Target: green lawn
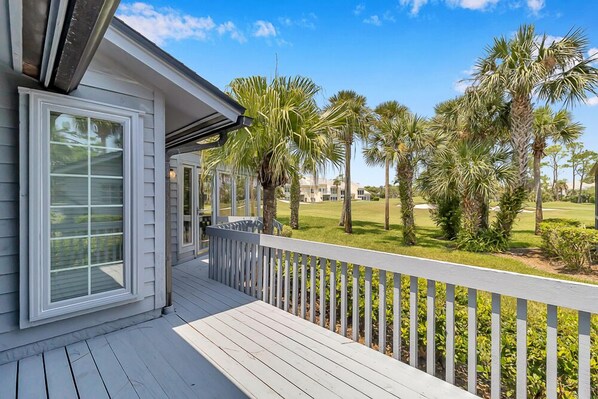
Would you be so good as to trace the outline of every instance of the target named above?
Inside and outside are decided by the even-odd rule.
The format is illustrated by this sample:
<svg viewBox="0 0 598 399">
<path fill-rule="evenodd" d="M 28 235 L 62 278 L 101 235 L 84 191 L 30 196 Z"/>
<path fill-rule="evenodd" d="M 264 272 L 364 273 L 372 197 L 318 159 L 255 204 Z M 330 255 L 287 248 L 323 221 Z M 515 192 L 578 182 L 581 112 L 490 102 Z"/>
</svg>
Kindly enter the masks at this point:
<svg viewBox="0 0 598 399">
<path fill-rule="evenodd" d="M 417 246 L 409 247 L 401 244 L 401 230 L 400 211 L 397 198 L 390 201 L 391 207 L 390 213 L 391 231 L 383 230 L 384 210 L 384 202 L 353 201 L 352 208 L 354 235 L 347 235 L 338 224 L 342 202 L 326 202 L 311 204 L 302 204 L 300 208 L 300 230 L 293 231 L 293 238 L 303 239 L 401 254 L 510 271 L 579 281 L 580 279 L 566 275 L 549 273 L 535 269 L 515 259 L 508 259 L 491 254 L 481 254 L 455 250 L 449 242 L 438 238 L 439 232 L 426 209 L 415 209 L 415 217 L 419 242 Z M 562 202 L 554 202 L 544 204 L 544 218 L 558 217 L 578 219 L 588 225 L 593 225 L 594 217 L 594 204 L 577 204 Z M 533 234 L 534 224 L 534 212 L 525 212 L 520 214 L 513 236 L 513 247 L 521 248 L 528 247 L 539 247 L 541 239 Z M 278 220 L 288 225 L 290 211 L 288 203 L 278 202 Z M 529 204 L 528 210 L 533 211 L 533 204 Z M 423 203 L 423 199 L 416 199 L 416 203 Z"/>
</svg>

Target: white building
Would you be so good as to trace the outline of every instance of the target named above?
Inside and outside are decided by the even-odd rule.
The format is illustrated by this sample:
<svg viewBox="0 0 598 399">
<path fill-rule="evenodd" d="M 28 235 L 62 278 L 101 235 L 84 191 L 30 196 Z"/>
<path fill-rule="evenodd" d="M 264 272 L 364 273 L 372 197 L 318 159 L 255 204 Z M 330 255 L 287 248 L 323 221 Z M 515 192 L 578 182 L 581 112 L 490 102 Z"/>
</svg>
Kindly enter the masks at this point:
<svg viewBox="0 0 598 399">
<path fill-rule="evenodd" d="M 338 201 L 344 199 L 345 191 L 345 183 L 341 182 L 337 186 L 334 179 L 316 178 L 312 176 L 307 176 L 300 179 L 300 202 L 307 202 Z M 352 199 L 363 200 L 371 200 L 371 194 L 358 183 L 352 181 L 351 186 L 351 195 Z M 284 193 L 286 201 L 290 199 L 290 183 L 284 186 Z"/>
</svg>

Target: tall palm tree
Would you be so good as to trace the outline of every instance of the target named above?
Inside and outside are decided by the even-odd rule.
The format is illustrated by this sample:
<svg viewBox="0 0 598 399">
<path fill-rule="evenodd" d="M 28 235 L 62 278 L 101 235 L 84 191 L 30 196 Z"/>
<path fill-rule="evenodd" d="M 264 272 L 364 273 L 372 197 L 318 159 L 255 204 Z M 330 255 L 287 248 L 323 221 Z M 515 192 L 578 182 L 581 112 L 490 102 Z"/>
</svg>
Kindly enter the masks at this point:
<svg viewBox="0 0 598 399">
<path fill-rule="evenodd" d="M 400 104 L 396 101 L 388 101 L 380 104 L 376 107 L 374 111 L 376 118 L 373 124 L 373 129 L 366 141 L 366 145 L 363 150 L 363 153 L 366 163 L 371 166 L 376 166 L 383 165 L 385 170 L 385 208 L 384 229 L 389 231 L 390 195 L 390 165 L 395 163 L 395 151 L 394 147 L 393 136 L 389 130 L 382 129 L 389 120 L 403 117 L 408 110 L 405 106 Z"/>
<path fill-rule="evenodd" d="M 541 172 L 541 161 L 544 156 L 548 141 L 568 144 L 580 137 L 583 132 L 584 127 L 579 123 L 573 122 L 571 113 L 564 109 L 555 112 L 547 105 L 538 108 L 534 112 L 532 152 L 533 150 L 533 168 L 534 186 L 536 197 L 535 224 L 535 234 L 539 234 L 540 230 L 540 224 L 543 220 L 542 203 Z"/>
<path fill-rule="evenodd" d="M 342 108 L 344 111 L 344 126 L 340 129 L 334 130 L 335 136 L 344 146 L 344 161 L 345 169 L 344 173 L 345 191 L 341 221 L 338 225 L 344 226 L 345 233 L 352 233 L 351 194 L 351 163 L 352 147 L 354 142 L 362 140 L 366 137 L 368 132 L 369 110 L 367 106 L 365 97 L 350 90 L 341 90 L 330 98 L 328 108 Z"/>
<path fill-rule="evenodd" d="M 340 127 L 344 121 L 344 112 L 338 107 L 331 107 L 322 113 L 316 104 L 315 97 L 320 89 L 311 79 L 302 77 L 277 77 L 269 81 L 263 76 L 234 79 L 229 86 L 229 94 L 246 108 L 246 115 L 254 119 L 252 126 L 238 131 L 228 139 L 224 146 L 215 151 L 211 164 L 225 163 L 235 171 L 248 171 L 256 174 L 263 190 L 263 205 L 264 233 L 273 234 L 273 222 L 276 216 L 276 188 L 288 183 L 289 175 L 298 172 L 298 165 L 317 160 L 324 160 L 330 154 L 336 152 L 340 158 L 340 150 L 330 138 L 330 131 Z"/>
<path fill-rule="evenodd" d="M 514 163 L 518 166 L 518 176 L 507 194 L 512 199 L 501 202 L 511 204 L 509 211 L 501 209 L 501 220 L 499 226 L 503 234 L 509 236 L 518 211 L 522 206 L 526 196 L 528 173 L 528 161 L 533 133 L 533 98 L 549 103 L 564 102 L 566 106 L 586 100 L 589 92 L 596 93 L 598 86 L 598 70 L 591 65 L 594 60 L 585 58 L 588 48 L 588 40 L 581 30 L 572 30 L 559 40 L 549 40 L 546 34 L 538 36 L 533 25 L 522 25 L 512 38 L 500 37 L 494 39 L 494 43 L 488 48 L 485 56 L 476 62 L 476 71 L 473 76 L 473 90 L 478 91 L 481 97 L 499 94 L 507 97 L 511 102 L 510 119 L 510 139 L 513 150 Z"/>
<path fill-rule="evenodd" d="M 333 184 L 336 188 L 336 200 L 338 201 L 340 197 L 340 187 L 344 180 L 344 176 L 341 174 L 342 175 L 338 175 L 333 181 Z"/>
</svg>

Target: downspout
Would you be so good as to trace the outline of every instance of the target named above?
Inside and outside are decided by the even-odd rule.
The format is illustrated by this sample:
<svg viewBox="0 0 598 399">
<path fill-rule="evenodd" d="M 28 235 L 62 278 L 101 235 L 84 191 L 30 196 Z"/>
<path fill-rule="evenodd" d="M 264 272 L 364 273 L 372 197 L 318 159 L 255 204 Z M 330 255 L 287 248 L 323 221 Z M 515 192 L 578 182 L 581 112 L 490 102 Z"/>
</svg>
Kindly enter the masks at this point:
<svg viewBox="0 0 598 399">
<path fill-rule="evenodd" d="M 229 132 L 250 126 L 252 122 L 251 118 L 244 116 L 239 116 L 235 123 L 215 132 L 206 138 L 217 135 L 219 135 L 218 140 L 213 142 L 200 144 L 201 143 L 192 143 L 167 149 L 165 155 L 165 205 L 166 209 L 165 216 L 165 258 L 166 276 L 165 280 L 166 284 L 166 304 L 163 313 L 167 314 L 173 312 L 172 303 L 172 242 L 171 221 L 170 176 L 170 160 L 172 156 L 187 153 L 199 151 L 222 146 L 226 142 Z"/>
</svg>

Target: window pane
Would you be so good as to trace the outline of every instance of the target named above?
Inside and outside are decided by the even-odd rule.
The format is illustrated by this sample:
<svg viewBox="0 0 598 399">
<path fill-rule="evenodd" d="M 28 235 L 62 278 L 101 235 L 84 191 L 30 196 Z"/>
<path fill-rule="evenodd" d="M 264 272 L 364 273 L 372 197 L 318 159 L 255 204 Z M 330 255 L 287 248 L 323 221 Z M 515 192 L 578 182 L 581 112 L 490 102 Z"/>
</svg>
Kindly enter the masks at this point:
<svg viewBox="0 0 598 399">
<path fill-rule="evenodd" d="M 218 206 L 219 212 L 219 216 L 231 216 L 232 198 L 231 192 L 232 188 L 232 180 L 230 174 L 220 173 L 218 175 L 219 181 Z"/>
<path fill-rule="evenodd" d="M 52 176 L 50 179 L 51 200 L 51 205 L 57 206 L 66 205 L 88 205 L 88 177 L 60 177 Z"/>
<path fill-rule="evenodd" d="M 183 228 L 183 244 L 189 244 L 193 242 L 192 225 L 192 186 L 193 182 L 192 178 L 193 176 L 193 172 L 192 168 L 184 167 L 183 170 L 183 212 L 182 216 Z"/>
<path fill-rule="evenodd" d="M 94 294 L 119 289 L 124 287 L 124 277 L 123 266 L 122 262 L 117 264 L 97 266 L 91 267 L 91 294 Z"/>
<path fill-rule="evenodd" d="M 96 208 L 92 207 L 91 212 L 91 234 L 101 234 L 118 233 L 123 232 L 123 207 L 104 207 Z"/>
<path fill-rule="evenodd" d="M 200 214 L 205 215 L 210 215 L 212 207 L 212 190 L 213 178 L 212 174 L 203 174 L 203 173 L 199 175 L 199 208 Z"/>
<path fill-rule="evenodd" d="M 91 237 L 91 265 L 96 264 L 123 261 L 123 235 L 113 235 L 109 236 Z"/>
<path fill-rule="evenodd" d="M 88 264 L 88 238 L 74 238 L 72 239 L 65 239 L 51 240 L 50 269 L 55 270 L 86 265 Z"/>
<path fill-rule="evenodd" d="M 121 123 L 95 119 L 91 118 L 90 145 L 114 148 L 122 148 L 123 134 L 123 127 Z"/>
<path fill-rule="evenodd" d="M 56 237 L 79 236 L 88 234 L 88 210 L 87 206 L 82 208 L 52 208 L 50 212 L 51 233 L 51 237 Z"/>
<path fill-rule="evenodd" d="M 50 149 L 51 153 L 50 158 L 50 173 L 67 174 L 75 174 L 88 175 L 88 149 L 87 147 L 58 144 L 51 144 Z"/>
<path fill-rule="evenodd" d="M 254 217 L 258 216 L 259 203 L 257 201 L 257 181 L 252 179 L 250 189 L 250 216 Z"/>
<path fill-rule="evenodd" d="M 245 204 L 246 204 L 246 176 L 237 176 L 236 179 L 236 215 L 241 216 L 248 216 L 246 210 Z"/>
<path fill-rule="evenodd" d="M 79 269 L 69 270 L 51 273 L 51 302 L 56 302 L 64 300 L 88 295 L 88 275 L 89 271 L 88 268 L 83 268 Z"/>
<path fill-rule="evenodd" d="M 96 178 L 91 178 L 91 191 L 92 205 L 123 205 L 123 179 Z"/>
<path fill-rule="evenodd" d="M 91 165 L 91 175 L 116 176 L 123 177 L 123 152 L 119 150 L 115 150 L 92 148 L 90 149 Z"/>
<path fill-rule="evenodd" d="M 78 117 L 64 113 L 54 112 L 50 112 L 50 135 L 51 141 L 67 143 L 88 145 L 88 119 L 85 117 Z"/>
</svg>

